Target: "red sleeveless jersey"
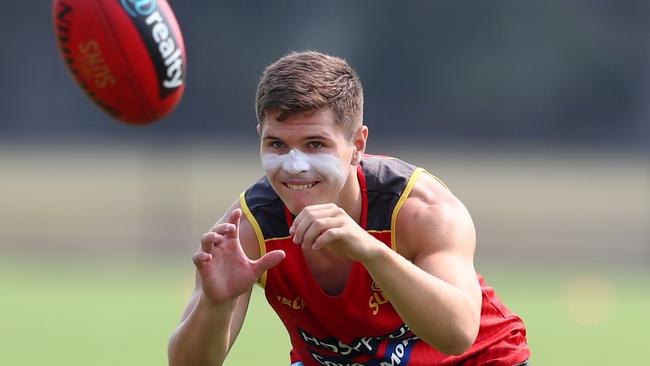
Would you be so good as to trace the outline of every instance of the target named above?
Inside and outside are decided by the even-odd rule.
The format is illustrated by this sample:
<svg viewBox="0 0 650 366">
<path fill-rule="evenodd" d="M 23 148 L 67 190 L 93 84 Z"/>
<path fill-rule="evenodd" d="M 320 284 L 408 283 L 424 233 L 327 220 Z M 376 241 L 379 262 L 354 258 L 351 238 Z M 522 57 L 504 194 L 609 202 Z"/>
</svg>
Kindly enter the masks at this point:
<svg viewBox="0 0 650 366">
<path fill-rule="evenodd" d="M 477 274 L 482 292 L 482 309 L 479 333 L 474 344 L 462 355 L 452 356 L 442 353 L 418 338 L 403 321 L 361 263 L 354 261 L 346 286 L 341 294 L 330 297 L 317 283 L 306 263 L 300 246 L 293 244 L 288 232 L 293 218 L 265 177 L 241 194 L 241 205 L 258 238 L 261 254 L 278 249 L 286 251 L 286 258 L 276 266 L 264 273 L 259 282 L 264 289 L 267 300 L 283 322 L 290 336 L 292 347 L 290 354 L 291 363 L 301 361 L 307 366 L 407 365 L 412 366 L 455 365 L 480 365 L 511 366 L 525 361 L 531 356 L 526 341 L 526 330 L 521 319 L 500 302 L 492 288 L 488 287 L 481 276 Z M 377 156 L 364 156 L 357 171 L 362 192 L 362 211 L 361 226 L 374 237 L 394 249 L 393 229 L 399 209 L 408 196 L 419 174 L 425 171 L 397 159 Z"/>
</svg>

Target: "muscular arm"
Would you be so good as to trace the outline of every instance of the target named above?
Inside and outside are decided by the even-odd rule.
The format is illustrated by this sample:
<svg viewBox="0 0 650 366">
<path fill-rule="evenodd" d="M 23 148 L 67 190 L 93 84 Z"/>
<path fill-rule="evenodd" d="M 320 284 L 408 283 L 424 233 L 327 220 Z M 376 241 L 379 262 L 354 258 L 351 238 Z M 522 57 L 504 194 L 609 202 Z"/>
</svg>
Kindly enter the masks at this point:
<svg viewBox="0 0 650 366">
<path fill-rule="evenodd" d="M 480 321 L 481 294 L 473 264 L 475 244 L 475 231 L 469 214 L 463 205 L 450 193 L 430 176 L 423 174 L 419 179 L 411 195 L 401 209 L 397 219 L 396 235 L 399 254 L 382 245 L 373 247 L 377 249 L 362 262 L 405 322 L 418 336 L 431 345 L 447 354 L 460 354 L 472 345 L 477 335 Z"/>
<path fill-rule="evenodd" d="M 450 192 L 431 176 L 422 174 L 399 212 L 395 228 L 397 252 L 392 250 L 361 228 L 343 209 L 332 203 L 307 206 L 296 217 L 290 229 L 294 242 L 300 244 L 303 249 L 326 250 L 345 256 L 362 263 L 405 322 L 415 334 L 434 347 L 447 354 L 460 354 L 472 345 L 477 335 L 480 321 L 481 293 L 473 263 L 475 244 L 475 231 L 470 217 L 465 207 Z"/>
<path fill-rule="evenodd" d="M 235 340 L 240 330 L 244 320 L 252 290 L 252 282 L 242 294 L 217 302 L 211 301 L 209 297 L 204 294 L 202 277 L 197 269 L 195 290 L 189 303 L 182 317 L 181 323 L 170 338 L 168 350 L 169 364 L 173 366 L 190 365 L 194 366 L 209 365 L 221 365 Z M 259 249 L 254 232 L 248 221 L 242 216 L 239 227 L 239 240 L 246 256 L 252 260 L 259 259 Z M 226 215 L 215 226 L 226 223 L 230 214 L 238 205 L 233 205 Z M 202 247 L 197 254 L 202 253 Z M 195 254 L 195 264 L 198 258 Z"/>
</svg>

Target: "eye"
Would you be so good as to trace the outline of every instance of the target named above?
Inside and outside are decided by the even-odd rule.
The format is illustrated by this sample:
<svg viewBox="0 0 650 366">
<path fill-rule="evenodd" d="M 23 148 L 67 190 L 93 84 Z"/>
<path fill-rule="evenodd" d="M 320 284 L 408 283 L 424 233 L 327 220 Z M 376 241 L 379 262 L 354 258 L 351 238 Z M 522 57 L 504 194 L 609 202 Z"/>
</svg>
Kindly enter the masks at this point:
<svg viewBox="0 0 650 366">
<path fill-rule="evenodd" d="M 325 146 L 320 142 L 318 141 L 310 141 L 308 144 L 309 148 L 314 149 L 319 149 Z"/>
<path fill-rule="evenodd" d="M 276 140 L 270 143 L 270 146 L 275 149 L 281 149 L 285 147 L 286 145 L 280 141 Z"/>
</svg>

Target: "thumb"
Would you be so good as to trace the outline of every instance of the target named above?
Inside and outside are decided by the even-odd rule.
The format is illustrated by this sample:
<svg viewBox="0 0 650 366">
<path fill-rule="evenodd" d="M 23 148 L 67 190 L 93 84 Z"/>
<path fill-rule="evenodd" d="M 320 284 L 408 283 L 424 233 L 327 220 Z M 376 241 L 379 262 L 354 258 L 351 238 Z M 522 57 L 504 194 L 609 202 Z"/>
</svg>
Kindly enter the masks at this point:
<svg viewBox="0 0 650 366">
<path fill-rule="evenodd" d="M 271 268 L 275 266 L 287 256 L 283 250 L 275 250 L 266 254 L 259 259 L 253 262 L 253 267 L 256 273 L 259 275 Z"/>
</svg>

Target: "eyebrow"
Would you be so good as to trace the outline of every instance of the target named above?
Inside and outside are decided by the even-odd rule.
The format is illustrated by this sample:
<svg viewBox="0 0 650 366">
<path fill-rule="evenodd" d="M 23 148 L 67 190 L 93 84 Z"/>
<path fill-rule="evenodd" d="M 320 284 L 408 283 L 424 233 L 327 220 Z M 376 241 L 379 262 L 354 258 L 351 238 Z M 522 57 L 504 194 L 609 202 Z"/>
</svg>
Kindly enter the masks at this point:
<svg viewBox="0 0 650 366">
<path fill-rule="evenodd" d="M 301 139 L 302 141 L 317 140 L 325 140 L 332 141 L 332 140 L 329 136 L 321 135 L 308 135 L 310 136 L 306 136 Z M 263 137 L 262 140 L 272 140 L 283 141 L 283 139 L 272 135 L 268 135 Z"/>
<path fill-rule="evenodd" d="M 330 140 L 332 139 L 328 136 L 322 135 L 311 135 L 303 138 L 303 140 Z"/>
<path fill-rule="evenodd" d="M 261 139 L 264 140 L 277 140 L 281 141 L 281 139 L 277 137 L 273 136 L 272 136 L 268 135 L 270 136 L 265 136 Z"/>
</svg>

